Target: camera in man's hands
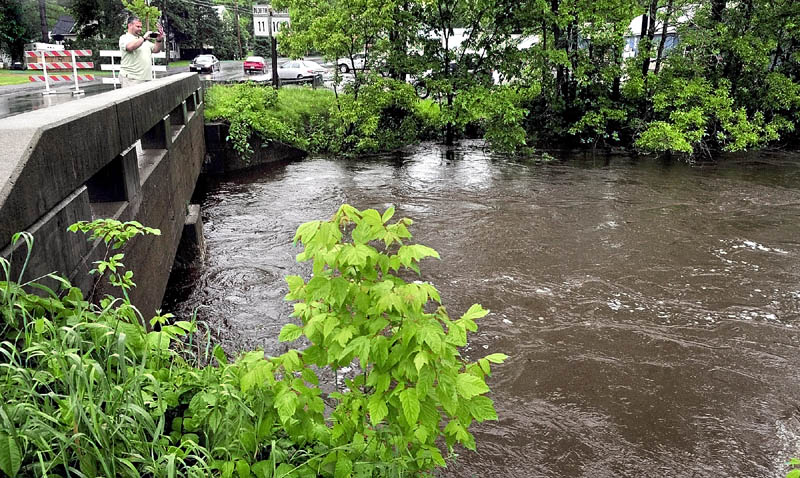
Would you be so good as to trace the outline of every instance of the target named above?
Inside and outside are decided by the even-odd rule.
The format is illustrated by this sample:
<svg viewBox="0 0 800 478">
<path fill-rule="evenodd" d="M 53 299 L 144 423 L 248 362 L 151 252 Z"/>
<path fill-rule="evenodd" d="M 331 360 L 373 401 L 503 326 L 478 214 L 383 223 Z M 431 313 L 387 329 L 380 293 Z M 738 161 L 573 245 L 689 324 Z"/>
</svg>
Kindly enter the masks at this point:
<svg viewBox="0 0 800 478">
<path fill-rule="evenodd" d="M 148 38 L 153 39 L 157 39 L 159 35 L 159 33 L 157 32 L 151 32 L 150 34 L 149 32 Z"/>
</svg>

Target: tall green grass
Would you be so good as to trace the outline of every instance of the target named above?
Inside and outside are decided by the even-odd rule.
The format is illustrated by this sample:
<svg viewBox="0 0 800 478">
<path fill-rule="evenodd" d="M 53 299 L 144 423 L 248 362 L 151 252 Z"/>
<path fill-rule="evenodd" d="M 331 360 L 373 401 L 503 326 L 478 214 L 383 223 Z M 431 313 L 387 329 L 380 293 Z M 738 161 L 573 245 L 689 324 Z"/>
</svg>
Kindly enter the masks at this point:
<svg viewBox="0 0 800 478">
<path fill-rule="evenodd" d="M 24 276 L 24 269 L 13 274 L 7 261 L 0 259 L 4 280 L 0 282 L 0 397 L 0 470 L 7 476 L 77 476 L 140 477 L 207 476 L 207 452 L 196 444 L 176 445 L 163 438 L 169 419 L 166 392 L 158 376 L 184 362 L 177 353 L 156 343 L 166 338 L 162 332 L 148 333 L 141 323 L 139 313 L 125 300 L 107 298 L 99 305 L 90 304 L 80 291 L 58 276 L 48 275 L 62 285 L 59 291 L 53 290 L 37 282 L 18 283 L 9 279 Z M 32 243 L 31 236 L 23 235 L 16 238 L 28 241 L 28 252 Z M 194 327 L 184 324 L 185 331 Z"/>
</svg>

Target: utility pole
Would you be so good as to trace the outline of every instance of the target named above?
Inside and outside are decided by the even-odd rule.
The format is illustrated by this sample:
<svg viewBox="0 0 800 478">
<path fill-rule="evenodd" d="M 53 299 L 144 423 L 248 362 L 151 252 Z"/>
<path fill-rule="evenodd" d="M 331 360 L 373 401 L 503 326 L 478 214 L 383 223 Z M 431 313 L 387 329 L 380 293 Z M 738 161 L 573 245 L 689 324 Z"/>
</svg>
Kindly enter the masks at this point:
<svg viewBox="0 0 800 478">
<path fill-rule="evenodd" d="M 46 7 L 46 0 L 39 0 L 39 5 L 40 21 L 42 38 L 42 42 L 47 43 L 49 42 L 49 35 L 47 22 Z"/>
<path fill-rule="evenodd" d="M 170 61 L 170 45 L 168 32 L 167 27 L 168 20 L 167 19 L 167 4 L 168 6 L 167 0 L 163 0 L 162 26 L 164 30 L 164 43 L 166 46 L 165 55 L 166 65 L 169 65 Z"/>
<path fill-rule="evenodd" d="M 270 45 L 271 59 L 272 79 L 272 83 L 274 88 L 279 88 L 279 82 L 277 68 L 277 57 L 276 40 L 273 35 L 272 21 L 272 17 L 273 11 L 271 7 L 269 9 L 269 17 L 268 28 Z"/>
<path fill-rule="evenodd" d="M 238 0 L 235 0 L 235 16 L 236 26 L 238 45 L 239 58 L 243 57 L 241 38 L 240 28 L 239 15 L 238 4 Z"/>
</svg>

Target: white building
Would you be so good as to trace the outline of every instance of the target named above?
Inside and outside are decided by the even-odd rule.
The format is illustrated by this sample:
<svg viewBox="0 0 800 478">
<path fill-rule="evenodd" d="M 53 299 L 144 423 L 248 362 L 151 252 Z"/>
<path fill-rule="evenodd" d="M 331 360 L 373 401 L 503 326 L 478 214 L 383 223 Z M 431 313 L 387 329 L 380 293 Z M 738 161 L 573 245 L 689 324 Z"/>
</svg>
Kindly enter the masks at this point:
<svg viewBox="0 0 800 478">
<path fill-rule="evenodd" d="M 642 21 L 643 15 L 639 15 L 630 22 L 625 38 L 625 45 L 623 53 L 623 58 L 628 58 L 635 57 L 638 52 L 638 44 L 642 37 Z M 676 12 L 669 21 L 666 32 L 665 52 L 677 46 L 679 41 L 677 33 L 677 25 L 684 25 L 689 23 L 694 14 L 693 9 L 686 12 Z M 653 39 L 653 44 L 656 48 L 660 43 L 662 35 L 663 25 L 663 21 L 657 20 L 655 26 L 655 35 Z"/>
</svg>

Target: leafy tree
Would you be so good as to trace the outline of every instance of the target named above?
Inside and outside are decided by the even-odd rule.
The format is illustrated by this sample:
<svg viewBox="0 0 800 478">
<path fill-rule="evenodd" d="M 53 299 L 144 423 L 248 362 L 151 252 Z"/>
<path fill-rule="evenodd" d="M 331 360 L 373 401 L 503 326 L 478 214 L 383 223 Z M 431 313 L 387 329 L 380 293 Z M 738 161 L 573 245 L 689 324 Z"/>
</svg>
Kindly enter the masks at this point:
<svg viewBox="0 0 800 478">
<path fill-rule="evenodd" d="M 26 30 L 25 37 L 32 39 L 40 39 L 41 35 L 41 20 L 39 6 L 38 2 L 33 1 L 22 2 L 23 10 L 23 16 Z M 68 0 L 50 0 L 46 2 L 46 22 L 50 31 L 56 23 L 59 17 L 67 13 L 67 7 L 72 3 Z"/>
<path fill-rule="evenodd" d="M 493 145 L 509 151 L 531 144 L 581 144 L 593 147 L 632 146 L 642 151 L 713 155 L 717 152 L 758 148 L 781 141 L 797 141 L 800 105 L 800 3 L 789 0 L 749 0 L 733 5 L 721 0 L 424 0 L 359 0 L 355 2 L 292 0 L 280 0 L 275 6 L 289 8 L 293 23 L 280 37 L 282 51 L 299 57 L 314 49 L 330 60 L 366 51 L 368 66 L 415 84 L 438 103 L 436 115 L 448 144 L 467 131 L 481 131 Z M 344 137 L 360 137 L 356 130 L 366 131 L 375 104 L 386 104 L 372 96 L 373 104 L 358 104 L 364 88 L 380 80 L 361 71 L 343 92 L 353 98 L 336 99 Z M 631 19 L 642 14 L 637 56 L 625 59 Z M 462 28 L 465 35 L 456 41 L 455 31 Z M 359 121 L 356 111 L 365 113 L 363 126 Z M 677 28 L 677 43 L 668 39 Z"/>
<path fill-rule="evenodd" d="M 156 31 L 156 24 L 159 20 L 161 16 L 161 12 L 156 6 L 151 6 L 149 1 L 145 0 L 122 0 L 123 7 L 129 12 L 134 14 L 142 20 L 143 31 Z"/>
<path fill-rule="evenodd" d="M 758 0 L 748 0 L 735 8 L 717 0 L 691 5 L 685 12 L 692 16 L 692 21 L 680 24 L 678 29 L 682 51 L 668 57 L 654 84 L 650 98 L 655 112 L 654 122 L 649 123 L 636 144 L 648 150 L 682 152 L 692 155 L 699 152 L 711 157 L 716 151 L 737 151 L 761 147 L 795 131 L 800 111 L 797 52 L 800 38 L 796 23 L 800 15 L 800 7 L 794 2 L 774 2 Z M 671 139 L 660 142 L 661 137 Z"/>
<path fill-rule="evenodd" d="M 498 52 L 506 43 L 513 24 L 508 21 L 511 17 L 509 13 L 517 10 L 519 2 L 502 0 L 461 0 L 455 1 L 436 0 L 429 2 L 419 2 L 411 12 L 418 23 L 419 34 L 411 45 L 424 53 L 417 63 L 424 67 L 430 68 L 431 72 L 425 80 L 426 89 L 439 99 L 444 113 L 445 143 L 452 144 L 460 126 L 466 122 L 458 116 L 462 110 L 454 108 L 454 100 L 459 92 L 477 84 L 490 85 L 492 80 L 492 64 Z M 460 44 L 455 44 L 454 34 L 456 28 L 464 28 L 465 36 Z M 462 105 L 472 104 L 463 101 Z"/>
<path fill-rule="evenodd" d="M 541 85 L 542 95 L 530 104 L 532 110 L 527 128 L 539 143 L 562 140 L 571 136 L 593 144 L 617 141 L 628 114 L 626 102 L 621 96 L 622 77 L 626 74 L 622 58 L 624 39 L 631 17 L 637 10 L 635 3 L 625 0 L 609 0 L 598 2 L 589 2 L 581 0 L 552 0 L 548 2 L 523 2 L 517 14 L 523 37 L 538 39 L 517 55 L 510 55 L 512 62 L 503 70 L 514 72 L 525 83 Z"/>
<path fill-rule="evenodd" d="M 0 4 L 0 48 L 9 50 L 13 60 L 18 60 L 22 58 L 25 41 L 32 36 L 26 27 L 23 15 L 23 8 L 20 0 L 9 0 Z"/>
<path fill-rule="evenodd" d="M 170 0 L 169 7 L 166 12 L 170 35 L 183 47 L 190 48 L 201 48 L 205 45 L 215 45 L 221 41 L 222 22 L 216 12 L 211 6 L 183 0 Z"/>
<path fill-rule="evenodd" d="M 221 22 L 221 27 L 218 32 L 214 37 L 215 42 L 214 47 L 214 52 L 218 57 L 226 59 L 235 59 L 240 57 L 240 53 L 236 27 L 236 18 L 234 14 L 226 10 L 223 14 L 223 18 Z"/>
<path fill-rule="evenodd" d="M 76 25 L 79 31 L 79 38 L 83 39 L 92 38 L 118 38 L 125 30 L 125 13 L 121 0 L 73 0 L 69 9 L 76 21 Z"/>
<path fill-rule="evenodd" d="M 365 81 L 365 70 L 378 65 L 377 56 L 393 25 L 393 13 L 396 6 L 394 0 L 356 0 L 350 1 L 334 0 L 320 1 L 292 0 L 281 0 L 275 3 L 276 8 L 288 8 L 292 21 L 289 27 L 281 31 L 279 44 L 282 52 L 294 57 L 302 57 L 310 51 L 316 51 L 332 62 L 341 57 L 350 59 L 353 66 L 353 57 L 359 53 L 365 54 L 365 67 L 356 72 L 352 90 L 354 97 L 357 101 L 361 84 Z"/>
</svg>

